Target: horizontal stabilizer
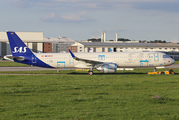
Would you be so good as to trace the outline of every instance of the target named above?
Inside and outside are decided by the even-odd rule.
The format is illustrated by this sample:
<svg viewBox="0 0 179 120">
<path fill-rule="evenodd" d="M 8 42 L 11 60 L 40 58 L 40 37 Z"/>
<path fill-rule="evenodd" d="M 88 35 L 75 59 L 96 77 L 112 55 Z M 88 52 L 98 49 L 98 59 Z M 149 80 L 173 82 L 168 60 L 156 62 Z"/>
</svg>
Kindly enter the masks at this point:
<svg viewBox="0 0 179 120">
<path fill-rule="evenodd" d="M 21 56 L 17 57 L 11 55 L 8 55 L 4 56 L 4 59 L 13 61 L 12 60 L 24 61 L 25 59 L 25 58 Z"/>
</svg>

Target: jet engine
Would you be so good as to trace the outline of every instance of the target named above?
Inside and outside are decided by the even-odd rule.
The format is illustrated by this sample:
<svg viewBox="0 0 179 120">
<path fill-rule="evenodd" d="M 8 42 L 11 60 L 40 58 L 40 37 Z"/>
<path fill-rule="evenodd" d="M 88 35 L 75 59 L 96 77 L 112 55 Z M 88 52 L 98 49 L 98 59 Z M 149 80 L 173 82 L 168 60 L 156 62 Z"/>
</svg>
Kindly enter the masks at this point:
<svg viewBox="0 0 179 120">
<path fill-rule="evenodd" d="M 117 70 L 117 64 L 113 63 L 107 63 L 105 64 L 99 64 L 95 66 L 95 70 L 96 69 L 101 72 L 104 73 L 115 73 Z"/>
</svg>

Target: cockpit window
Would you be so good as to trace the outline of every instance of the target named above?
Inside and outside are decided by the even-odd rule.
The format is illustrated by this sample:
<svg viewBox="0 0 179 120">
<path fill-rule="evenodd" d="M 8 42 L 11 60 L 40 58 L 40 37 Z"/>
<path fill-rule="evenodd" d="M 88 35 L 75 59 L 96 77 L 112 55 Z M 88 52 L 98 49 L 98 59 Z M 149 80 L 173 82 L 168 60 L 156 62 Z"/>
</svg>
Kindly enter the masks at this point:
<svg viewBox="0 0 179 120">
<path fill-rule="evenodd" d="M 163 55 L 163 58 L 169 58 L 171 57 L 167 55 Z"/>
</svg>

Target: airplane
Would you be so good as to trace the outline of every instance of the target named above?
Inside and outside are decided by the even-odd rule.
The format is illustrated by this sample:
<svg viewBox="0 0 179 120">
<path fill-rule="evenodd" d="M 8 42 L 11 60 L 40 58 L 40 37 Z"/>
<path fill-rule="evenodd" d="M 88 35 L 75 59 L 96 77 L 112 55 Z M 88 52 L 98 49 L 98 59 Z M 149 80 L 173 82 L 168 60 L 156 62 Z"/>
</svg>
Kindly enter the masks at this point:
<svg viewBox="0 0 179 120">
<path fill-rule="evenodd" d="M 175 60 L 167 55 L 167 54 L 159 52 L 102 52 L 76 53 L 75 54 L 70 50 L 69 49 L 69 53 L 35 53 L 30 50 L 19 37 L 15 32 L 8 31 L 7 34 L 11 49 L 12 55 L 7 55 L 3 57 L 6 59 L 13 59 L 15 63 L 16 62 L 40 67 L 53 68 L 59 69 L 60 68 L 85 68 L 89 69 L 88 74 L 91 75 L 93 74 L 93 69 L 95 69 L 103 73 L 115 73 L 117 70 L 117 68 L 141 68 L 145 67 L 154 68 L 154 71 L 156 71 L 156 67 L 167 66 L 175 63 Z"/>
<path fill-rule="evenodd" d="M 93 52 L 94 51 L 90 48 L 89 47 L 89 52 Z"/>
<path fill-rule="evenodd" d="M 114 52 L 112 48 L 110 48 L 110 52 Z"/>
</svg>

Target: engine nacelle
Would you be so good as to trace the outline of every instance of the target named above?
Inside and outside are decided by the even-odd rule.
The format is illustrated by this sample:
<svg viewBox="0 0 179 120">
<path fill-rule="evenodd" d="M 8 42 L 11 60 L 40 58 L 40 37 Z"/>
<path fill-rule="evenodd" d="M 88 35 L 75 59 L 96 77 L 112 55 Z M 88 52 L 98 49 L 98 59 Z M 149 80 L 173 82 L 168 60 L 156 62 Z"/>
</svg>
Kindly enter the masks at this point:
<svg viewBox="0 0 179 120">
<path fill-rule="evenodd" d="M 115 73 L 117 70 L 117 64 L 113 63 L 110 63 L 106 64 L 99 64 L 94 67 L 99 71 L 103 73 Z"/>
</svg>

